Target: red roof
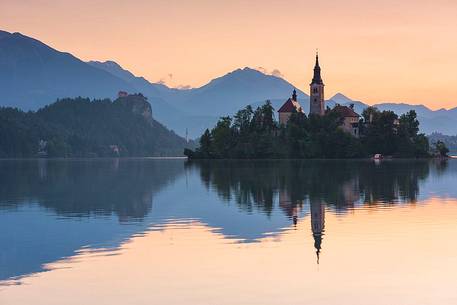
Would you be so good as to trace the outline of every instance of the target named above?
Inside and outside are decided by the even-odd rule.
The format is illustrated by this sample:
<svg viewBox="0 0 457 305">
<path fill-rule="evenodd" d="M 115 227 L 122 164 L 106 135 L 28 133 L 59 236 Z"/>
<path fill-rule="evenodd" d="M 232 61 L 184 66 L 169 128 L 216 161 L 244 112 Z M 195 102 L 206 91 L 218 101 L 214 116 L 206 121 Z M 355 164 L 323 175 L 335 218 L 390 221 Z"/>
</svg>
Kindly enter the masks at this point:
<svg viewBox="0 0 457 305">
<path fill-rule="evenodd" d="M 355 112 L 352 108 L 345 106 L 337 105 L 332 109 L 338 112 L 344 117 L 360 117 L 360 115 Z"/>
<path fill-rule="evenodd" d="M 298 102 L 297 101 L 293 101 L 290 97 L 280 108 L 278 111 L 279 112 L 283 112 L 290 113 L 294 111 L 301 112 L 302 112 L 302 108 Z"/>
</svg>

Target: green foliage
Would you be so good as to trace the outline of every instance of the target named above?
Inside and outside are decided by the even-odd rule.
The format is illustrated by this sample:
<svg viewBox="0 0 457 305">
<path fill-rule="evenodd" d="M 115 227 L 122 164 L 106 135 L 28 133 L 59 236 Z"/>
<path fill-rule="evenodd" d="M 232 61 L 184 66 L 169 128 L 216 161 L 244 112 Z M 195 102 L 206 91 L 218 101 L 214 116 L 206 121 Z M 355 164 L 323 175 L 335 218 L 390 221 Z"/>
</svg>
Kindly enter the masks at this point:
<svg viewBox="0 0 457 305">
<path fill-rule="evenodd" d="M 402 115 L 398 118 L 396 114 L 391 111 L 380 111 L 374 107 L 368 107 L 362 114 L 365 122 L 361 131 L 361 137 L 362 143 L 369 155 L 379 153 L 385 155 L 389 155 L 397 157 L 429 157 L 429 144 L 428 140 L 424 134 L 419 134 L 419 123 L 416 112 L 412 110 Z"/>
<path fill-rule="evenodd" d="M 341 129 L 344 119 L 338 111 L 327 109 L 324 116 L 312 115 L 308 117 L 300 112 L 292 113 L 286 126 L 280 125 L 275 121 L 273 108 L 268 101 L 254 111 L 250 106 L 237 112 L 234 117 L 222 117 L 213 129 L 205 131 L 200 140 L 200 147 L 195 152 L 187 151 L 186 155 L 192 158 L 238 158 L 242 159 L 255 158 L 353 158 L 366 157 L 378 153 L 398 157 L 429 157 L 429 143 L 424 134 L 419 134 L 419 124 L 415 111 L 411 111 L 399 117 L 391 111 L 380 111 L 372 106 L 363 111 L 363 119 L 359 122 L 360 138 L 355 137 Z"/>
<path fill-rule="evenodd" d="M 443 141 L 438 140 L 435 144 L 434 142 L 434 148 L 437 154 L 441 157 L 447 157 L 449 152 L 449 150 Z"/>
<path fill-rule="evenodd" d="M 81 98 L 60 100 L 35 112 L 26 113 L 16 109 L 0 108 L 0 157 L 35 157 L 38 153 L 40 140 L 45 141 L 44 154 L 50 157 L 100 157 L 123 156 L 174 156 L 181 155 L 186 144 L 185 140 L 175 134 L 150 117 L 145 116 L 144 113 L 150 113 L 150 106 L 141 95 L 132 95 L 121 100 L 111 101 L 107 99 L 103 100 L 92 100 Z"/>
<path fill-rule="evenodd" d="M 436 132 L 429 135 L 428 138 L 430 142 L 431 143 L 435 143 L 438 141 L 442 141 L 449 150 L 454 153 L 457 152 L 457 137 L 456 135 L 452 136 L 446 135 L 439 133 Z"/>
</svg>

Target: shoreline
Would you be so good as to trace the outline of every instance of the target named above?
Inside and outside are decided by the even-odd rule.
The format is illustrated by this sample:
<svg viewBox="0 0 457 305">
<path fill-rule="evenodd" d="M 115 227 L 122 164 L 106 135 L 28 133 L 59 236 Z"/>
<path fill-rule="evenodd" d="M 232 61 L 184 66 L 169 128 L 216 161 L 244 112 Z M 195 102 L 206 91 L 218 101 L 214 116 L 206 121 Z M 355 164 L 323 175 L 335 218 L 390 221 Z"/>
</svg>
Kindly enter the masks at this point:
<svg viewBox="0 0 457 305">
<path fill-rule="evenodd" d="M 35 157 L 19 158 L 0 158 L 0 161 L 34 161 L 38 160 L 63 161 L 68 161 L 111 160 L 178 160 L 201 161 L 273 161 L 379 161 L 412 160 L 438 160 L 457 159 L 457 155 L 450 155 L 446 157 L 415 158 L 386 158 L 382 159 L 364 158 L 223 158 L 219 159 L 211 158 L 189 158 L 185 156 L 155 157 L 72 157 L 64 158 L 66 157 L 46 158 Z"/>
</svg>

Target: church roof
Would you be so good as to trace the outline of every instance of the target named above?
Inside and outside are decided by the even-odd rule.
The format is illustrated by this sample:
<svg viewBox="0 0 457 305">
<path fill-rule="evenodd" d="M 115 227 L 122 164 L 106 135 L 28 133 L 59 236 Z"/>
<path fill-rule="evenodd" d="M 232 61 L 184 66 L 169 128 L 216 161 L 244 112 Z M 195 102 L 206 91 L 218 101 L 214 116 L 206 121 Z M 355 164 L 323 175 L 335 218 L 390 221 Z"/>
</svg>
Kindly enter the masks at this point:
<svg viewBox="0 0 457 305">
<path fill-rule="evenodd" d="M 352 108 L 345 106 L 340 105 L 336 105 L 334 108 L 334 110 L 338 112 L 344 117 L 360 117 L 360 115 L 355 112 Z"/>
<path fill-rule="evenodd" d="M 300 104 L 296 101 L 292 100 L 292 98 L 289 98 L 280 108 L 278 111 L 279 112 L 291 113 L 291 112 L 295 111 L 299 112 L 303 112 L 303 110 Z"/>
</svg>

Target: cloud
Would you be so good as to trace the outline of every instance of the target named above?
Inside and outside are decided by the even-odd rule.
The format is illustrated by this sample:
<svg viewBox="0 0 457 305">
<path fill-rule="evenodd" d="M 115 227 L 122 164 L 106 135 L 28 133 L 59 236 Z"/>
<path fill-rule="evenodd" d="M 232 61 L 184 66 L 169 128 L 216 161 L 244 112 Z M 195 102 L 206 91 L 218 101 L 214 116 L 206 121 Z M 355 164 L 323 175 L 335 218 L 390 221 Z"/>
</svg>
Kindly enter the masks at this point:
<svg viewBox="0 0 457 305">
<path fill-rule="evenodd" d="M 284 74 L 278 69 L 276 69 L 276 68 L 270 71 L 267 69 L 263 67 L 259 66 L 260 67 L 256 67 L 256 71 L 257 70 L 267 75 L 271 75 L 277 77 L 284 78 Z"/>
<path fill-rule="evenodd" d="M 170 83 L 173 79 L 173 75 L 172 73 L 168 73 L 165 77 L 160 78 L 160 79 L 157 83 L 162 85 L 166 85 Z"/>
<path fill-rule="evenodd" d="M 265 74 L 269 74 L 267 70 L 268 69 L 266 69 L 263 67 L 260 66 L 255 69 Z"/>
<path fill-rule="evenodd" d="M 274 69 L 271 73 L 271 75 L 278 77 L 283 78 L 284 76 L 279 69 Z"/>
<path fill-rule="evenodd" d="M 178 89 L 183 90 L 187 90 L 192 89 L 192 86 L 188 85 L 179 85 L 175 87 Z"/>
</svg>

